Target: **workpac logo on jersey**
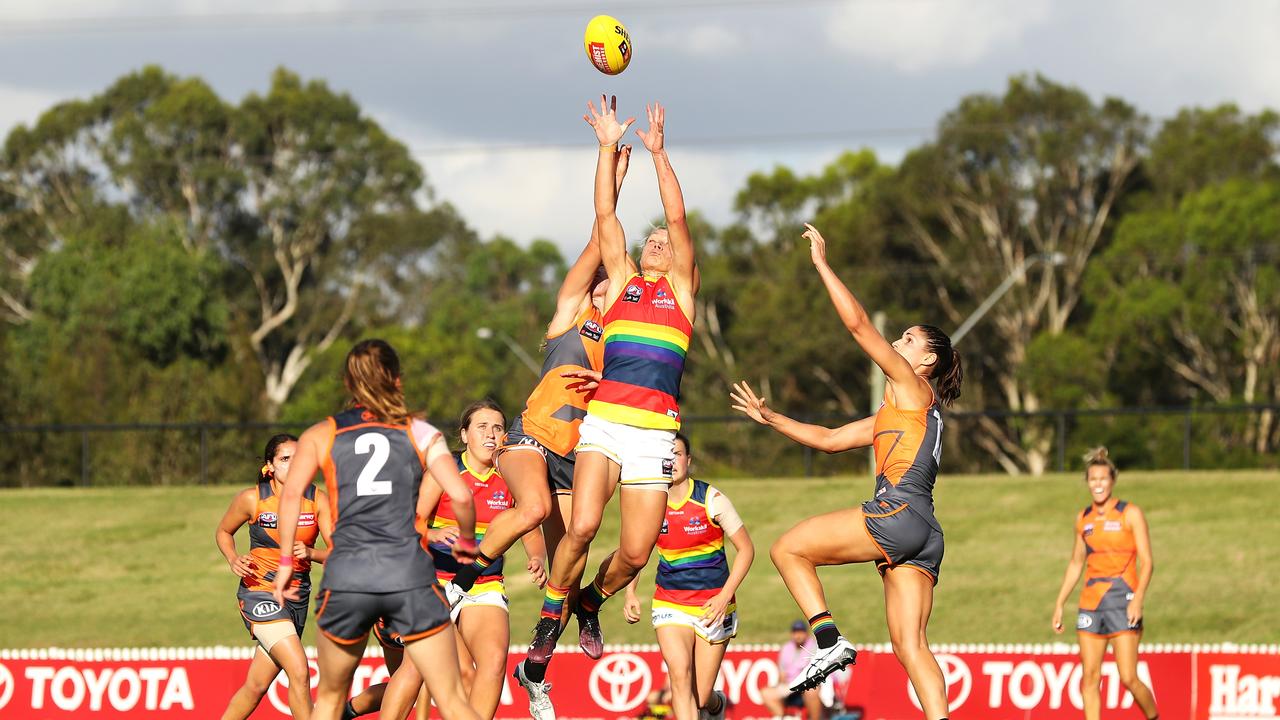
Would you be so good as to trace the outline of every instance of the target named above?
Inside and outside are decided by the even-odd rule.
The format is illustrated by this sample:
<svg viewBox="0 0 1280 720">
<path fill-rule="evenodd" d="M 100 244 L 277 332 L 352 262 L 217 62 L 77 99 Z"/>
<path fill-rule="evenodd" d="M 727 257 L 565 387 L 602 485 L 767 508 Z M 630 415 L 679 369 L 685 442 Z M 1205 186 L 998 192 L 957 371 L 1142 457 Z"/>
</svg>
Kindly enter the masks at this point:
<svg viewBox="0 0 1280 720">
<path fill-rule="evenodd" d="M 603 329 L 601 325 L 593 320 L 588 320 L 583 325 L 580 331 L 581 335 L 593 341 L 599 341 L 602 337 L 603 333 Z"/>
<path fill-rule="evenodd" d="M 643 291 L 641 287 L 630 283 L 626 288 L 622 299 L 626 302 L 634 303 L 638 303 L 642 297 Z"/>
<path fill-rule="evenodd" d="M 267 528 L 276 528 L 278 520 L 276 512 L 264 512 L 259 514 L 257 523 L 260 527 Z"/>
<path fill-rule="evenodd" d="M 659 288 L 656 292 L 654 298 L 651 303 L 653 307 L 670 310 L 676 309 L 676 304 L 674 298 L 664 289 Z"/>
<path fill-rule="evenodd" d="M 707 531 L 709 526 L 698 517 L 694 516 L 689 519 L 685 526 L 685 533 L 688 535 L 694 535 L 701 534 Z"/>
</svg>

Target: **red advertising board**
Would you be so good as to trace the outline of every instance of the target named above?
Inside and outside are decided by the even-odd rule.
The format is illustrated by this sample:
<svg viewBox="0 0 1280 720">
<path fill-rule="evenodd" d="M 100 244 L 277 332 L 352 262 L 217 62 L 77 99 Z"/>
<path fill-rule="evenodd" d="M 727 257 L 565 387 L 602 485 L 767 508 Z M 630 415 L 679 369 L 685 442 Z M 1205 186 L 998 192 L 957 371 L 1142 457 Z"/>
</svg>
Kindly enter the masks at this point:
<svg viewBox="0 0 1280 720">
<path fill-rule="evenodd" d="M 216 718 L 243 680 L 250 653 L 241 648 L 183 648 L 172 649 L 0 651 L 0 719 L 33 720 L 80 717 L 88 713 L 107 718 Z M 1045 646 L 943 646 L 935 650 L 946 676 L 953 720 L 1073 719 L 1080 717 L 1079 662 L 1070 645 Z M 1255 720 L 1280 717 L 1280 647 L 1144 647 L 1137 674 L 1154 689 L 1163 720 Z M 599 662 L 574 651 L 558 654 L 548 675 L 559 718 L 637 718 L 649 693 L 665 682 L 661 657 L 654 646 L 612 647 Z M 864 720 L 913 720 L 922 717 L 904 672 L 886 646 L 862 649 L 845 693 L 846 706 L 862 710 Z M 761 693 L 778 682 L 776 647 L 747 645 L 729 649 L 717 685 L 731 700 L 730 717 L 740 719 L 766 717 Z M 1110 657 L 1103 667 L 1101 688 L 1104 717 L 1139 716 Z M 289 717 L 282 677 L 271 689 L 253 718 L 264 720 Z M 354 678 L 353 693 L 386 679 L 386 669 L 376 652 L 362 662 Z M 528 717 L 523 692 L 507 677 L 498 718 Z"/>
</svg>

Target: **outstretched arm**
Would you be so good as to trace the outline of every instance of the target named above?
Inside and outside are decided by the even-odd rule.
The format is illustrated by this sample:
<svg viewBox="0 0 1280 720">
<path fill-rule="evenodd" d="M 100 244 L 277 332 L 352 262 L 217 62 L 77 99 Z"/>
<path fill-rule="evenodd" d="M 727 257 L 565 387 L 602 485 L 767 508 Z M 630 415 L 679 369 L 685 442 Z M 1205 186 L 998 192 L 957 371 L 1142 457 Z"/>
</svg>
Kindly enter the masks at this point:
<svg viewBox="0 0 1280 720">
<path fill-rule="evenodd" d="M 614 176 L 616 145 L 635 118 L 619 124 L 616 113 L 616 97 L 608 104 L 602 94 L 599 112 L 592 103 L 588 103 L 589 113 L 583 117 L 594 129 L 599 143 L 599 150 L 594 189 L 594 201 L 601 258 L 611 281 L 608 298 L 615 299 L 621 292 L 621 284 L 629 275 L 629 265 L 627 259 L 623 228 L 616 214 L 616 191 Z"/>
<path fill-rule="evenodd" d="M 734 383 L 734 392 L 731 391 L 732 407 L 759 423 L 770 427 L 794 441 L 830 454 L 872 445 L 875 417 L 869 417 L 854 421 L 838 428 L 832 428 L 799 422 L 769 408 L 765 398 L 757 397 L 747 382 Z"/>
<path fill-rule="evenodd" d="M 569 329 L 588 301 L 591 282 L 597 269 L 602 262 L 601 257 L 597 224 L 593 219 L 590 239 L 577 259 L 567 272 L 558 293 L 555 313 L 548 327 L 548 337 L 554 337 Z M 614 207 L 629 165 L 629 160 L 632 148 L 629 144 L 620 147 L 614 155 Z"/>
<path fill-rule="evenodd" d="M 664 138 L 665 108 L 657 102 L 652 107 L 646 106 L 649 131 L 637 130 L 637 134 L 651 154 L 654 162 L 673 258 L 671 275 L 681 289 L 687 288 L 691 294 L 696 292 L 695 274 L 696 260 L 694 247 L 687 222 L 685 206 L 681 188 L 665 149 Z"/>
<path fill-rule="evenodd" d="M 807 231 L 801 236 L 810 241 L 811 257 L 825 286 L 841 320 L 859 345 L 885 374 L 889 382 L 893 384 L 895 392 L 906 392 L 912 395 L 907 399 L 914 405 L 922 405 L 928 402 L 929 390 L 915 373 L 909 362 L 892 347 L 874 326 L 863 307 L 826 262 L 826 241 L 816 228 L 806 223 Z"/>
</svg>

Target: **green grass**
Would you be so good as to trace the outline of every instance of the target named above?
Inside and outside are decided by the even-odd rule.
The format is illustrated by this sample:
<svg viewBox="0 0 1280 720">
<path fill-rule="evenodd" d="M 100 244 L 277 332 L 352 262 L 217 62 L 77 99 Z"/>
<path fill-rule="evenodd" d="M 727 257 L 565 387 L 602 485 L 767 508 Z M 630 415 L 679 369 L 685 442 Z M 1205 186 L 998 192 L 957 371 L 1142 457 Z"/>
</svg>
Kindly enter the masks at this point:
<svg viewBox="0 0 1280 720">
<path fill-rule="evenodd" d="M 237 582 L 213 544 L 213 531 L 235 490 L 225 487 L 0 490 L 0 605 L 8 621 L 0 623 L 0 648 L 56 646 L 88 647 L 244 644 L 247 640 L 233 598 Z M 1280 643 L 1280 580 L 1272 570 L 1280 564 L 1280 472 L 1124 473 L 1117 494 L 1144 507 L 1151 527 L 1156 570 L 1146 607 L 1147 642 Z M 947 549 L 929 632 L 934 642 L 1040 642 L 1058 639 L 1049 629 L 1051 609 L 1071 546 L 1073 514 L 1089 502 L 1078 474 L 1029 478 L 994 476 L 944 476 L 937 494 L 938 515 L 946 531 Z M 743 514 L 758 548 L 757 562 L 739 594 L 742 641 L 772 643 L 785 635 L 785 626 L 799 614 L 767 559 L 769 543 L 801 518 L 861 501 L 870 493 L 870 479 L 858 478 L 730 480 L 719 484 Z M 886 642 L 881 585 L 873 568 L 866 565 L 823 570 L 832 610 L 844 633 L 860 642 Z M 523 553 L 517 544 L 509 559 L 514 642 L 524 642 L 535 620 L 541 595 L 523 577 Z M 626 626 L 616 600 L 605 609 L 605 637 L 612 642 L 653 642 L 649 625 Z M 597 558 L 617 544 L 616 503 L 599 535 Z M 642 592 L 652 592 L 652 568 L 642 579 Z M 237 540 L 248 546 L 244 529 Z"/>
</svg>

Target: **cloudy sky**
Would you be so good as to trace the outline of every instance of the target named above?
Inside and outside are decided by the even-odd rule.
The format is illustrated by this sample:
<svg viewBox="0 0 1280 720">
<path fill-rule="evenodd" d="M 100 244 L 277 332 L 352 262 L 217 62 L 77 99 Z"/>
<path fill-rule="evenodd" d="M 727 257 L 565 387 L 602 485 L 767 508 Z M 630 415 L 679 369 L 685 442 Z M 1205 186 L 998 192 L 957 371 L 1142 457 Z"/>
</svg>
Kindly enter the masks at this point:
<svg viewBox="0 0 1280 720">
<path fill-rule="evenodd" d="M 581 119 L 586 99 L 603 91 L 619 95 L 621 111 L 641 115 L 646 100 L 661 99 L 668 107 L 667 142 L 689 204 L 719 223 L 732 218 L 732 197 L 749 173 L 783 164 L 804 172 L 818 169 L 843 148 L 867 146 L 891 162 L 927 137 L 939 117 L 967 93 L 1000 91 L 1011 74 L 1037 71 L 1082 88 L 1096 98 L 1117 94 L 1158 119 L 1183 107 L 1233 101 L 1250 111 L 1280 107 L 1280 0 L 781 0 L 620 0 L 610 3 L 558 0 L 0 0 L 0 131 L 31 121 L 58 100 L 94 94 L 125 73 L 154 62 L 179 75 L 200 75 L 229 101 L 264 89 L 273 68 L 282 65 L 348 93 L 417 155 L 438 198 L 450 201 L 486 236 L 500 232 L 521 242 L 545 236 L 568 250 L 579 245 L 590 222 L 594 136 Z M 585 57 L 581 32 L 591 14 L 614 13 L 629 27 L 636 52 L 628 72 L 613 79 L 595 72 Z M 628 228 L 638 228 L 660 211 L 651 164 L 641 150 L 620 212 Z"/>
</svg>

